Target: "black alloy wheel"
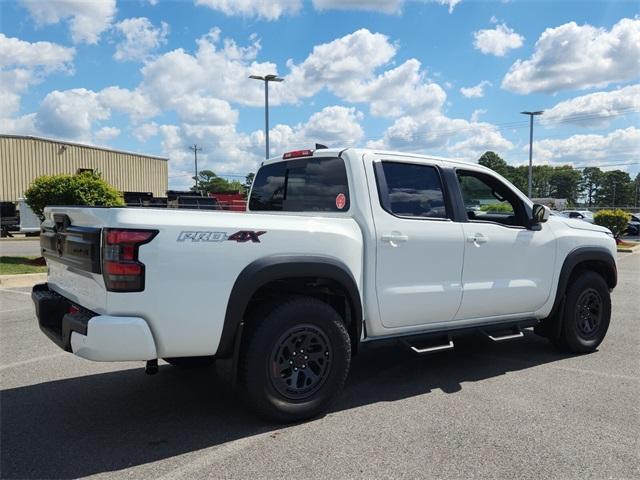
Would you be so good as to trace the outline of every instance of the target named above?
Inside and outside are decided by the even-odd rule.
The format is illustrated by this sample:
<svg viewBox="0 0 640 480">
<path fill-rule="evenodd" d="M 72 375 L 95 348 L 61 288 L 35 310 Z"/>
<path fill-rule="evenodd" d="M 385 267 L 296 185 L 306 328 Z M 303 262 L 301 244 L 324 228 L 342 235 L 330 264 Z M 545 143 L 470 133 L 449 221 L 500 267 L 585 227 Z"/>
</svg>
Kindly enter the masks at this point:
<svg viewBox="0 0 640 480">
<path fill-rule="evenodd" d="M 286 398 L 294 400 L 300 400 L 310 397 L 324 384 L 331 367 L 331 347 L 326 335 L 319 327 L 309 324 L 302 324 L 286 331 L 275 344 L 272 350 L 271 363 L 268 367 L 271 380 L 276 391 Z"/>
</svg>

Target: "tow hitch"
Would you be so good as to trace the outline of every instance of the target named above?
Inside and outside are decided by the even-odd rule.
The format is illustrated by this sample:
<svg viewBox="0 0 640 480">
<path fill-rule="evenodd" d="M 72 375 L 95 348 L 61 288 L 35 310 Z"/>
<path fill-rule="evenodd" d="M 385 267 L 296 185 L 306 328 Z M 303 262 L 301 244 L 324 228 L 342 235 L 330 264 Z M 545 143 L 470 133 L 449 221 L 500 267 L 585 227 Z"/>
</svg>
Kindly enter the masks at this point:
<svg viewBox="0 0 640 480">
<path fill-rule="evenodd" d="M 157 358 L 152 360 L 148 360 L 146 363 L 145 369 L 145 373 L 148 375 L 154 375 L 158 373 L 158 362 Z"/>
</svg>

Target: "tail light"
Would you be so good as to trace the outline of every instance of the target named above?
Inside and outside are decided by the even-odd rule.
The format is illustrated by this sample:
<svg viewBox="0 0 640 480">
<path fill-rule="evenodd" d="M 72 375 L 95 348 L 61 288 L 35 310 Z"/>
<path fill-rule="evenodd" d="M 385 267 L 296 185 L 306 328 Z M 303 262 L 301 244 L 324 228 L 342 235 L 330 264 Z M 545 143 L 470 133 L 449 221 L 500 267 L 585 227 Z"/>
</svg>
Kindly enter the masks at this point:
<svg viewBox="0 0 640 480">
<path fill-rule="evenodd" d="M 282 158 L 285 159 L 289 159 L 302 157 L 311 156 L 314 154 L 313 150 L 306 149 L 304 150 L 299 150 L 287 152 L 283 154 Z"/>
<path fill-rule="evenodd" d="M 103 245 L 102 266 L 104 282 L 107 290 L 115 292 L 139 292 L 144 290 L 145 276 L 145 265 L 138 260 L 139 246 L 148 243 L 157 235 L 158 230 L 110 229 L 103 229 Z"/>
</svg>

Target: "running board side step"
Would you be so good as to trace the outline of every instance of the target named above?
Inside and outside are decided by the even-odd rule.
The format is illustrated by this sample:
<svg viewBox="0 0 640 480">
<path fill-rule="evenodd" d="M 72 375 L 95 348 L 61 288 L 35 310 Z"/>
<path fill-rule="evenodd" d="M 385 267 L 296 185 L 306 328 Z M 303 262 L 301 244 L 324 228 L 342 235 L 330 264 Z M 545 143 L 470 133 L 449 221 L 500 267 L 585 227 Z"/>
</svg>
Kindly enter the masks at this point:
<svg viewBox="0 0 640 480">
<path fill-rule="evenodd" d="M 510 340 L 524 337 L 524 333 L 519 328 L 515 328 L 510 331 L 506 332 L 504 331 L 488 333 L 490 332 L 484 332 L 487 337 L 494 342 L 498 342 Z"/>
<path fill-rule="evenodd" d="M 404 340 L 403 343 L 416 353 L 419 354 L 435 353 L 436 352 L 450 350 L 454 348 L 454 342 L 449 338 L 447 337 L 448 343 L 439 345 L 420 347 L 410 344 L 408 341 Z"/>
</svg>

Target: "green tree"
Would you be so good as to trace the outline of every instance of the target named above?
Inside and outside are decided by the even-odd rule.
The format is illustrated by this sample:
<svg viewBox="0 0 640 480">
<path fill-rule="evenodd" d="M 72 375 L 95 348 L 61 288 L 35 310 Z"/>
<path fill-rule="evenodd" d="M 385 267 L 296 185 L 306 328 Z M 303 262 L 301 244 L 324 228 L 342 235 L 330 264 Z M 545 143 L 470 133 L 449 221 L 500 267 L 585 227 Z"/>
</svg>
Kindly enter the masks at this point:
<svg viewBox="0 0 640 480">
<path fill-rule="evenodd" d="M 603 172 L 597 167 L 585 167 L 582 172 L 582 177 L 580 183 L 580 192 L 584 197 L 589 208 L 594 205 L 596 196 L 603 180 Z"/>
<path fill-rule="evenodd" d="M 49 205 L 98 206 L 125 206 L 121 193 L 101 178 L 100 172 L 83 172 L 75 175 L 66 175 L 44 176 L 36 178 L 25 192 L 25 199 L 35 214 L 42 219 L 44 208 Z"/>
<path fill-rule="evenodd" d="M 505 161 L 499 155 L 492 151 L 487 151 L 479 158 L 478 163 L 483 166 L 487 167 L 500 174 L 506 177 L 509 167 Z"/>
<path fill-rule="evenodd" d="M 634 186 L 628 173 L 620 170 L 611 170 L 613 171 L 604 172 L 601 186 L 596 195 L 596 205 L 604 207 L 626 206 L 630 206 L 634 204 Z"/>
<path fill-rule="evenodd" d="M 565 198 L 571 206 L 576 204 L 580 189 L 581 173 L 568 164 L 567 166 L 560 166 L 553 169 L 549 180 L 550 194 L 549 196 L 555 198 Z"/>
<path fill-rule="evenodd" d="M 535 198 L 547 198 L 552 196 L 551 180 L 554 172 L 554 167 L 547 165 L 539 165 L 533 167 L 532 188 L 532 196 Z"/>
<path fill-rule="evenodd" d="M 515 186 L 522 192 L 526 193 L 528 190 L 528 172 L 527 167 L 518 167 L 508 166 L 507 172 L 504 176 Z"/>
<path fill-rule="evenodd" d="M 251 172 L 245 178 L 245 182 L 243 185 L 243 194 L 245 198 L 248 197 L 249 193 L 255 177 L 255 173 Z"/>
<path fill-rule="evenodd" d="M 211 170 L 201 170 L 198 175 L 198 188 L 192 186 L 191 190 L 195 192 L 197 191 L 205 193 L 217 193 L 233 191 L 238 192 L 242 191 L 243 187 L 242 183 L 236 180 L 232 181 L 229 181 L 217 175 Z"/>
</svg>

